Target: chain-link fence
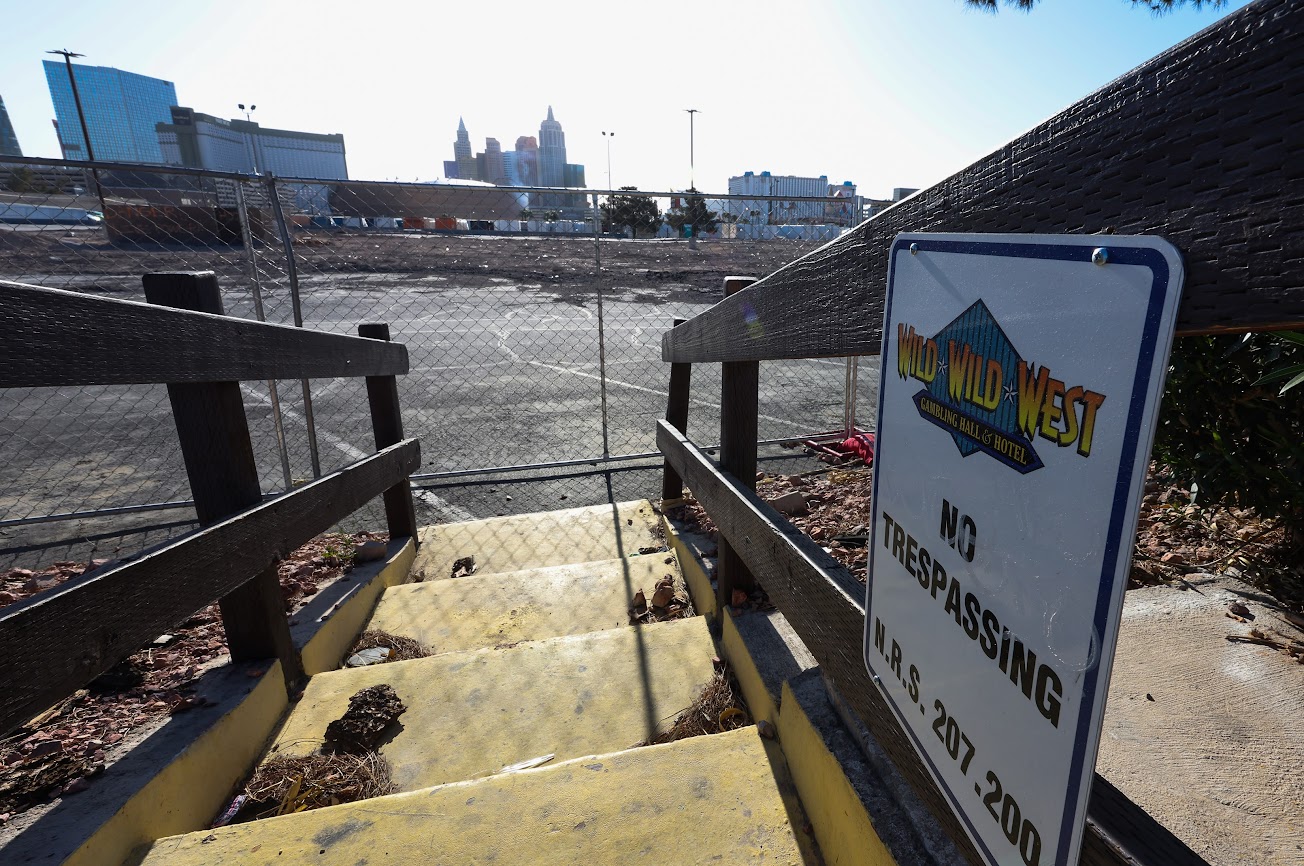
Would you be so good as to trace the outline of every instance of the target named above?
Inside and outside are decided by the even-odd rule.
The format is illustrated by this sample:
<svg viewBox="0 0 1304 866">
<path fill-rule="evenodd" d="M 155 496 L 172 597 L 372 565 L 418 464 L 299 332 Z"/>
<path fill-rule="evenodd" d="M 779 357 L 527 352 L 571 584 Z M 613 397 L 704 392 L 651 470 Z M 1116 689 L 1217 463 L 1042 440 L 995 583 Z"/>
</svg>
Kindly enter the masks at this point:
<svg viewBox="0 0 1304 866">
<path fill-rule="evenodd" d="M 217 272 L 228 314 L 351 334 L 362 322 L 385 322 L 410 352 L 411 369 L 400 385 L 406 431 L 422 441 L 424 466 L 416 478 L 424 520 L 457 520 L 656 494 L 655 419 L 664 416 L 668 370 L 660 360 L 660 336 L 675 318 L 689 318 L 719 300 L 726 275 L 763 276 L 836 237 L 857 220 L 847 199 L 776 198 L 454 185 L 272 179 L 183 169 L 21 160 L 0 161 L 0 278 L 142 300 L 141 273 L 201 269 Z M 0 390 L 0 552 L 19 536 L 69 534 L 67 515 L 125 518 L 149 526 L 187 513 L 156 510 L 188 501 L 189 493 L 164 386 Z M 342 465 L 373 449 L 363 381 L 243 383 L 263 488 L 268 494 Z M 873 375 L 855 376 L 843 360 L 770 361 L 762 366 L 760 434 L 766 441 L 844 430 L 872 408 Z M 695 371 L 689 429 L 706 441 L 719 426 L 719 366 L 703 365 Z"/>
</svg>

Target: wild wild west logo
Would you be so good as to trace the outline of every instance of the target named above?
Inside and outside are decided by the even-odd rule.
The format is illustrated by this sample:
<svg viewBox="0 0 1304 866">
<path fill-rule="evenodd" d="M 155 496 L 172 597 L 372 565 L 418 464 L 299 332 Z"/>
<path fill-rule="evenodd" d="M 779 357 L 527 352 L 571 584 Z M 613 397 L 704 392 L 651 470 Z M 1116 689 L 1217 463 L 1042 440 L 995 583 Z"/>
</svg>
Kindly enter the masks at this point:
<svg viewBox="0 0 1304 866">
<path fill-rule="evenodd" d="M 982 451 L 1024 474 L 1044 466 L 1032 443 L 1039 438 L 1063 447 L 1076 446 L 1076 454 L 1089 458 L 1098 411 L 1106 398 L 1103 394 L 1053 378 L 1050 368 L 1030 363 L 1022 359 L 981 299 L 930 339 L 925 337 L 908 324 L 897 324 L 896 367 L 901 379 L 916 378 L 926 386 L 912 397 L 922 417 L 949 432 L 963 456 Z"/>
</svg>

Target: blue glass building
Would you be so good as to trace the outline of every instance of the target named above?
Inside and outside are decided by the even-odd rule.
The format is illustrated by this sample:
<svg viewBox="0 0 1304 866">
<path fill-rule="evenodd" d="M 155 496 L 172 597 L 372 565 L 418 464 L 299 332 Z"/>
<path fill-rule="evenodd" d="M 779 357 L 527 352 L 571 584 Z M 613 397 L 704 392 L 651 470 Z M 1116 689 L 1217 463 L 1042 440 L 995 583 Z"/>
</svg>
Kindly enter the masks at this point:
<svg viewBox="0 0 1304 866">
<path fill-rule="evenodd" d="M 2 98 L 0 96 L 0 156 L 22 156 L 21 150 Z"/>
<path fill-rule="evenodd" d="M 170 107 L 178 104 L 175 87 L 172 82 L 111 68 L 74 64 L 73 68 L 94 154 L 97 160 L 144 163 L 163 163 L 164 159 L 156 131 L 156 124 L 172 122 Z M 66 66 L 63 62 L 45 60 L 44 68 L 56 115 L 58 135 L 65 159 L 88 159 Z"/>
</svg>

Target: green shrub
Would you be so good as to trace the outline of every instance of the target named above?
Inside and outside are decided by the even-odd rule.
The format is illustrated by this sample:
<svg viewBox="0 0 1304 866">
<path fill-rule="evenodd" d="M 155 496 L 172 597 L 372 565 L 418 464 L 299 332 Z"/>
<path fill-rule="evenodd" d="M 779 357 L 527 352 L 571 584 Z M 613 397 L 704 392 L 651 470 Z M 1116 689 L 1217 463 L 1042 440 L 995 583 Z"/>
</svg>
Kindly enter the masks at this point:
<svg viewBox="0 0 1304 866">
<path fill-rule="evenodd" d="M 1262 517 L 1281 518 L 1293 548 L 1304 551 L 1304 409 L 1304 388 L 1282 391 L 1282 385 L 1292 377 L 1289 371 L 1304 363 L 1304 343 L 1297 335 L 1260 333 L 1244 335 L 1181 338 L 1175 342 L 1154 451 L 1155 457 L 1172 468 L 1181 484 L 1198 484 L 1198 502 L 1253 507 Z"/>
</svg>

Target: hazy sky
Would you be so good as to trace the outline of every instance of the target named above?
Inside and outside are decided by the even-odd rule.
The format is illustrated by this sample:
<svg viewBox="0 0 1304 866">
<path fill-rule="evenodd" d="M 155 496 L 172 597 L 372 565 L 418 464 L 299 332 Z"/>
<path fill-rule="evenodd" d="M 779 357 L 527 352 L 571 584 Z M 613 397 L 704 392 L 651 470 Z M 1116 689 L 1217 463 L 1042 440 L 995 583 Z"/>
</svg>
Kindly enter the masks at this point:
<svg viewBox="0 0 1304 866">
<path fill-rule="evenodd" d="M 1242 5 L 1153 16 L 1123 0 L 1047 0 L 1031 15 L 1007 9 L 994 16 L 970 10 L 959 0 L 865 0 L 642 3 L 491 0 L 487 2 L 282 2 L 275 0 L 124 2 L 61 0 L 55 8 L 29 0 L 0 1 L 0 89 L 26 155 L 58 156 L 50 98 L 40 63 L 46 49 L 67 48 L 87 55 L 84 61 L 172 80 L 182 104 L 219 116 L 237 116 L 236 102 L 257 103 L 255 119 L 266 126 L 344 134 L 351 178 L 433 180 L 451 154 L 458 118 L 464 117 L 476 151 L 493 135 L 509 150 L 519 135 L 535 135 L 550 103 L 565 130 L 569 161 L 585 163 L 590 187 L 607 186 L 606 130 L 616 132 L 611 149 L 612 183 L 651 189 L 684 188 L 689 181 L 689 118 L 683 109 L 696 108 L 696 184 L 705 191 L 724 191 L 728 177 L 750 169 L 856 181 L 863 195 L 886 196 L 894 186 L 928 186 L 992 150 L 1078 99 Z"/>
</svg>

